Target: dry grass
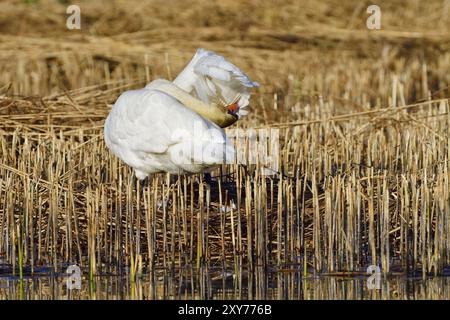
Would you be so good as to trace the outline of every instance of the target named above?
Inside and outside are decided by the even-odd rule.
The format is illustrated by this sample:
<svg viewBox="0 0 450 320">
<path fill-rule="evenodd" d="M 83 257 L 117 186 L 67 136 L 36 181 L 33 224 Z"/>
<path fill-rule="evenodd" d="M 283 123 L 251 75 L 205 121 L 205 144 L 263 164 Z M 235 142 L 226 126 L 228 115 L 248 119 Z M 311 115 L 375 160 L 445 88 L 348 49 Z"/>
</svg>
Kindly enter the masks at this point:
<svg viewBox="0 0 450 320">
<path fill-rule="evenodd" d="M 40 5 L 1 3 L 0 12 L 13 16 L 20 10 L 29 10 L 25 20 L 15 19 L 1 25 L 0 50 L 0 256 L 15 267 L 22 258 L 24 266 L 53 265 L 55 269 L 75 261 L 94 273 L 130 270 L 131 275 L 157 268 L 174 268 L 186 265 L 253 269 L 260 265 L 278 269 L 295 268 L 324 273 L 364 270 L 369 264 L 379 264 L 384 272 L 416 272 L 442 274 L 450 259 L 449 126 L 449 76 L 450 64 L 447 1 L 414 2 L 383 7 L 383 31 L 369 31 L 364 28 L 366 6 L 341 1 L 318 4 L 287 2 L 279 8 L 275 3 L 224 1 L 221 5 L 202 1 L 193 6 L 177 0 L 179 12 L 156 1 L 137 7 L 118 1 L 116 9 L 86 2 L 82 5 L 83 32 L 64 31 L 64 5 L 42 0 Z M 173 78 L 199 46 L 223 53 L 263 85 L 254 98 L 251 115 L 238 125 L 243 128 L 280 128 L 279 173 L 268 178 L 260 174 L 261 166 L 230 165 L 215 171 L 216 180 L 209 188 L 199 176 L 180 177 L 176 183 L 159 174 L 140 191 L 129 168 L 108 153 L 102 138 L 102 126 L 111 105 L 122 91 L 144 85 L 148 80 L 159 77 Z M 30 24 L 43 16 L 48 20 L 31 28 Z M 237 209 L 223 212 L 233 199 Z"/>
</svg>

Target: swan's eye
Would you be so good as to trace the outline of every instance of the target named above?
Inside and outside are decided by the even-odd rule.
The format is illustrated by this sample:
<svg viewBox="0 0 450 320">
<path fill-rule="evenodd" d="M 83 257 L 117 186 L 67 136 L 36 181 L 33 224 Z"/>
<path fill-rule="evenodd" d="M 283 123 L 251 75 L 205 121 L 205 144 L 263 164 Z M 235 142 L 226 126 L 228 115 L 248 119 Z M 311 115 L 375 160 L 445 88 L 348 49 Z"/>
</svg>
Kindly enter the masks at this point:
<svg viewBox="0 0 450 320">
<path fill-rule="evenodd" d="M 236 103 L 226 106 L 227 110 L 232 113 L 236 113 L 239 109 L 239 107 L 237 103 Z"/>
</svg>

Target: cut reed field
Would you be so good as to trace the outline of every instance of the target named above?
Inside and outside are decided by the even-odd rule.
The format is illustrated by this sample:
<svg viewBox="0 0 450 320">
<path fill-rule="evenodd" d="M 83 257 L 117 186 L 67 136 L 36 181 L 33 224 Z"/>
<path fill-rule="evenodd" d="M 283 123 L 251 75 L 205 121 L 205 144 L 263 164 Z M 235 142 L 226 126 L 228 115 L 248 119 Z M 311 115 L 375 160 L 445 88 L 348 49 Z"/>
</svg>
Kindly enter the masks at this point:
<svg viewBox="0 0 450 320">
<path fill-rule="evenodd" d="M 132 278 L 140 273 L 158 269 L 182 268 L 186 265 L 233 270 L 263 268 L 275 270 L 291 269 L 330 274 L 365 270 L 370 265 L 379 265 L 384 273 L 397 272 L 442 274 L 450 264 L 449 128 L 450 38 L 448 31 L 448 16 L 436 17 L 440 23 L 430 24 L 429 19 L 413 19 L 422 8 L 418 1 L 405 8 L 404 23 L 415 22 L 407 32 L 392 11 L 400 7 L 389 6 L 383 30 L 369 31 L 358 25 L 366 7 L 356 7 L 345 1 L 335 14 L 333 2 L 318 6 L 319 14 L 312 14 L 312 1 L 303 2 L 303 11 L 289 11 L 289 5 L 269 16 L 271 5 L 245 7 L 238 14 L 253 9 L 257 18 L 244 28 L 231 27 L 226 17 L 236 1 L 223 1 L 231 8 L 210 8 L 205 1 L 190 10 L 186 9 L 175 26 L 162 25 L 155 31 L 153 24 L 107 29 L 122 11 L 124 20 L 134 21 L 122 6 L 105 14 L 113 19 L 88 20 L 89 32 L 72 35 L 65 31 L 53 34 L 45 28 L 59 22 L 50 17 L 48 23 L 17 35 L 6 26 L 0 42 L 0 258 L 18 272 L 24 268 L 32 272 L 40 265 L 51 265 L 56 271 L 75 262 L 94 274 L 129 271 Z M 108 152 L 102 137 L 103 122 L 115 100 L 122 91 L 144 86 L 146 82 L 159 77 L 172 79 L 199 46 L 222 53 L 262 85 L 254 97 L 250 115 L 236 124 L 240 128 L 279 130 L 278 168 L 274 175 L 261 175 L 262 164 L 224 166 L 214 171 L 212 184 L 206 184 L 200 175 L 174 177 L 158 174 L 142 185 L 136 182 L 131 170 Z M 61 10 L 60 3 L 44 2 L 51 17 Z M 87 17 L 94 16 L 98 7 L 87 4 Z M 429 7 L 441 8 L 443 1 L 430 1 Z M 311 23 L 295 22 L 296 13 Z M 163 10 L 155 15 L 161 19 L 169 19 Z"/>
</svg>

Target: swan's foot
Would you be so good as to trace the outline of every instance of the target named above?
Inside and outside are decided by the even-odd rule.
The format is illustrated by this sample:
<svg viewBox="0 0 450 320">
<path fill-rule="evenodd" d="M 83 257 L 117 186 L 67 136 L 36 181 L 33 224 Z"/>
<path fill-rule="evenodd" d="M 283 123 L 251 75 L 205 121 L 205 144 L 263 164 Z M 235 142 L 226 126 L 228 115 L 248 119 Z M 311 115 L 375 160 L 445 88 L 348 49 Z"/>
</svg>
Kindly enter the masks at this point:
<svg viewBox="0 0 450 320">
<path fill-rule="evenodd" d="M 149 186 L 150 179 L 148 176 L 143 179 L 140 179 L 139 182 L 141 190 L 143 190 L 145 186 Z"/>
<path fill-rule="evenodd" d="M 204 179 L 207 185 L 208 184 L 210 187 L 212 183 L 212 178 L 210 173 L 204 173 Z"/>
<path fill-rule="evenodd" d="M 151 179 L 147 176 L 144 178 L 140 178 L 136 176 L 135 175 L 133 180 L 134 182 L 134 187 L 137 192 L 138 188 L 140 191 L 141 193 L 145 187 L 148 186 L 149 186 L 150 180 Z"/>
</svg>

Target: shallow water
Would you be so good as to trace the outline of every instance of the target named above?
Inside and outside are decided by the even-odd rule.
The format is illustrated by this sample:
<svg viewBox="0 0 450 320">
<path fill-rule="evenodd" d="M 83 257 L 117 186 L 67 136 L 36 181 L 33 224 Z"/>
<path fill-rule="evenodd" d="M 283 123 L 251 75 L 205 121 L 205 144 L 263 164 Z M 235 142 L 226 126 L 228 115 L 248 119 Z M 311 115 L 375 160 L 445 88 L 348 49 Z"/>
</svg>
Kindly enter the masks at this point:
<svg viewBox="0 0 450 320">
<path fill-rule="evenodd" d="M 17 276 L 2 274 L 0 278 L 0 300 L 13 299 L 28 299 L 32 300 L 49 299 L 73 300 L 86 299 L 134 299 L 138 300 L 157 299 L 298 299 L 302 300 L 319 299 L 330 299 L 334 300 L 349 299 L 450 299 L 450 277 L 432 277 L 424 279 L 401 276 L 389 276 L 385 278 L 381 277 L 378 289 L 375 281 L 370 283 L 372 288 L 368 287 L 368 275 L 347 277 L 341 276 L 315 276 L 309 275 L 305 278 L 301 272 L 265 272 L 261 271 L 249 272 L 242 272 L 235 274 L 228 273 L 224 276 L 221 271 L 196 271 L 193 267 L 175 272 L 160 271 L 139 276 L 135 282 L 131 281 L 129 276 L 121 275 L 113 275 L 95 276 L 91 282 L 86 274 L 81 276 L 79 288 L 69 283 L 70 279 L 64 274 L 43 274 L 31 276 L 25 276 L 22 280 Z"/>
</svg>

